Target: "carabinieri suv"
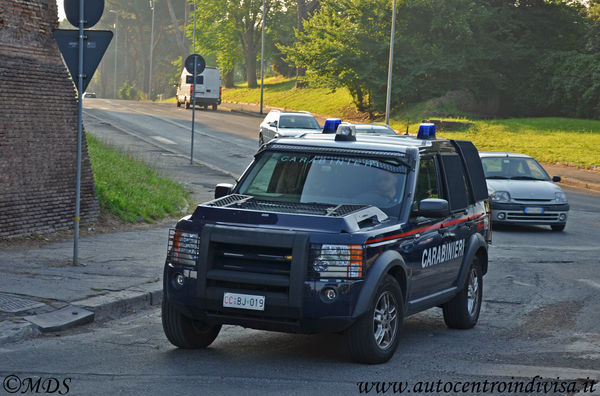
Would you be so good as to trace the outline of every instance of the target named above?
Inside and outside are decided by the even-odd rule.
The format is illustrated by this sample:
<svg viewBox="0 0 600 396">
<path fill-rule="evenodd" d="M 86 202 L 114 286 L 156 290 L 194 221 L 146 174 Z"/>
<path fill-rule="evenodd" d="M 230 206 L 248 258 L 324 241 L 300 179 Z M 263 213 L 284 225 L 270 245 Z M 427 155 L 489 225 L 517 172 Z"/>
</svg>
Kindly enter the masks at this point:
<svg viewBox="0 0 600 396">
<path fill-rule="evenodd" d="M 309 134 L 299 138 L 277 139 L 261 146 L 250 166 L 235 185 L 217 185 L 214 200 L 198 206 L 192 214 L 180 220 L 170 233 L 163 283 L 162 321 L 165 334 L 171 343 L 180 348 L 205 348 L 213 342 L 224 324 L 275 331 L 309 333 L 332 332 L 345 334 L 350 354 L 357 361 L 370 364 L 386 362 L 398 347 L 401 324 L 406 316 L 434 307 L 441 307 L 448 328 L 471 329 L 478 321 L 482 299 L 483 277 L 488 269 L 488 244 L 491 240 L 488 194 L 481 162 L 474 144 L 467 141 L 436 139 L 433 124 L 422 124 L 418 137 L 400 136 L 356 136 L 354 126 L 341 124 L 332 134 Z"/>
</svg>

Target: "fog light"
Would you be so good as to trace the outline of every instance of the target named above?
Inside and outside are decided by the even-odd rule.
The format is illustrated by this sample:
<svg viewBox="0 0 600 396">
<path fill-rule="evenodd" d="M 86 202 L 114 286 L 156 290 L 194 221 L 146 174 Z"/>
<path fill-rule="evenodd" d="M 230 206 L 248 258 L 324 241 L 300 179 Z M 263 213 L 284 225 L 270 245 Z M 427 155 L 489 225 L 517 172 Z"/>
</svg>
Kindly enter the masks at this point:
<svg viewBox="0 0 600 396">
<path fill-rule="evenodd" d="M 185 279 L 183 275 L 181 274 L 177 274 L 175 277 L 175 285 L 177 288 L 181 288 L 184 284 L 184 279 Z"/>
<path fill-rule="evenodd" d="M 337 297 L 338 293 L 336 289 L 329 287 L 323 289 L 321 294 L 322 296 L 322 300 L 327 303 L 330 303 L 334 301 Z"/>
<path fill-rule="evenodd" d="M 559 221 L 565 221 L 566 219 L 566 214 L 562 213 L 559 216 Z"/>
<path fill-rule="evenodd" d="M 506 218 L 506 214 L 504 212 L 500 212 L 499 214 L 498 212 L 497 218 L 500 220 L 504 220 Z"/>
</svg>

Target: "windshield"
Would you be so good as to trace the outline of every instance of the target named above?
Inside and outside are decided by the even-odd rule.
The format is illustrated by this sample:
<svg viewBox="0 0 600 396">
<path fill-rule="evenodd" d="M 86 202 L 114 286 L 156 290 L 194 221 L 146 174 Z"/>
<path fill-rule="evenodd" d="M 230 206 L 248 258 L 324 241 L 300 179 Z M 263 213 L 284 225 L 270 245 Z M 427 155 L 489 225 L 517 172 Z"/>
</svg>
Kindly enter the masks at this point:
<svg viewBox="0 0 600 396">
<path fill-rule="evenodd" d="M 312 116 L 308 115 L 281 115 L 279 121 L 278 128 L 286 128 L 309 129 L 320 129 L 318 122 Z"/>
<path fill-rule="evenodd" d="M 485 157 L 481 159 L 486 179 L 542 180 L 547 181 L 549 177 L 542 167 L 533 158 L 501 157 Z"/>
<path fill-rule="evenodd" d="M 371 205 L 379 207 L 390 216 L 398 216 L 399 206 L 404 192 L 407 168 L 399 159 L 356 158 L 352 157 L 329 155 L 273 152 L 265 152 L 256 162 L 240 185 L 238 193 L 253 196 L 257 199 L 280 202 L 331 204 L 335 205 L 346 204 Z"/>
<path fill-rule="evenodd" d="M 361 134 L 379 134 L 396 135 L 395 131 L 392 129 L 386 126 L 380 125 L 371 125 L 365 124 L 367 125 L 357 125 L 355 126 L 356 130 L 356 133 Z"/>
</svg>

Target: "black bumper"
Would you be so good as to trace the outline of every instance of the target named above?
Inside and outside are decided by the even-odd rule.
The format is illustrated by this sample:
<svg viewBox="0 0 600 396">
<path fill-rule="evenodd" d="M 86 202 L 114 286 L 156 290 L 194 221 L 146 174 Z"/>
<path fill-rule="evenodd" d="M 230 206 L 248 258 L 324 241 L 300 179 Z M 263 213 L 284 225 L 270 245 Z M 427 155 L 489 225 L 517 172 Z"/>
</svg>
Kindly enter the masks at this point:
<svg viewBox="0 0 600 396">
<path fill-rule="evenodd" d="M 195 267 L 178 265 L 167 260 L 164 276 L 164 296 L 181 312 L 187 316 L 214 324 L 228 324 L 264 330 L 303 333 L 338 332 L 347 329 L 353 322 L 351 315 L 361 289 L 363 281 L 319 281 L 307 279 L 309 256 L 308 233 L 263 230 L 259 232 L 249 228 L 206 225 L 199 236 L 198 249 L 198 259 Z M 265 297 L 264 310 L 258 310 L 224 307 L 224 293 L 231 293 Z M 338 297 L 332 302 L 325 301 L 324 288 L 335 288 Z M 175 283 L 175 277 L 183 275 L 183 285 Z"/>
</svg>

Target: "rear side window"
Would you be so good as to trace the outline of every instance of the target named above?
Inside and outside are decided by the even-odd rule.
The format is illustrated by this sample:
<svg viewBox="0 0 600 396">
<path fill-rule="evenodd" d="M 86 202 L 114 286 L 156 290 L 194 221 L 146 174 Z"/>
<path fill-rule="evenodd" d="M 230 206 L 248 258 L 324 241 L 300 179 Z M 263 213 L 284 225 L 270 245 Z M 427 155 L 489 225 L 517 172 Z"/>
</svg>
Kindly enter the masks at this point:
<svg viewBox="0 0 600 396">
<path fill-rule="evenodd" d="M 447 183 L 449 199 L 450 211 L 465 209 L 469 203 L 469 192 L 465 175 L 465 170 L 461 159 L 458 154 L 442 154 L 441 158 Z"/>
<path fill-rule="evenodd" d="M 204 84 L 204 76 L 202 75 L 198 75 L 200 76 L 196 76 L 196 84 Z M 187 75 L 186 78 L 186 84 L 193 84 L 193 76 L 191 75 Z"/>
<path fill-rule="evenodd" d="M 434 158 L 432 157 L 421 158 L 415 193 L 415 202 L 419 202 L 424 199 L 429 198 L 440 198 L 440 192 Z"/>
</svg>

